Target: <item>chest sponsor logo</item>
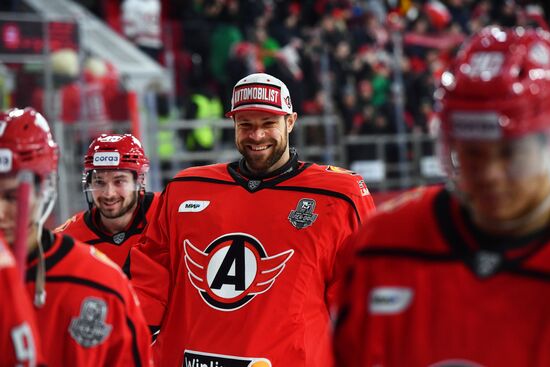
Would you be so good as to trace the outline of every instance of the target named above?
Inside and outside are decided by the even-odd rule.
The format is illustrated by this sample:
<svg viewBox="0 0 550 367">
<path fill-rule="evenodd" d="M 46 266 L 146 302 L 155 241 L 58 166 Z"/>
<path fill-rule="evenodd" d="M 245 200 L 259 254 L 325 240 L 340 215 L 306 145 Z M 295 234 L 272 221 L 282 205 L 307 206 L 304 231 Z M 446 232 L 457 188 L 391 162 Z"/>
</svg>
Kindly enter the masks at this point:
<svg viewBox="0 0 550 367">
<path fill-rule="evenodd" d="M 190 200 L 188 200 L 181 203 L 178 209 L 178 212 L 200 212 L 207 208 L 209 206 L 210 202 L 211 201 Z"/>
<path fill-rule="evenodd" d="M 184 240 L 185 262 L 191 283 L 199 292 L 204 301 L 212 308 L 223 311 L 231 311 L 241 308 L 256 296 L 269 290 L 277 278 L 284 270 L 287 261 L 292 257 L 294 250 L 288 250 L 269 257 L 262 244 L 253 236 L 243 233 L 230 233 L 217 238 L 202 251 L 192 244 L 188 239 Z"/>
<path fill-rule="evenodd" d="M 272 367 L 271 363 L 267 358 L 244 357 L 225 355 L 200 352 L 188 350 L 185 350 L 183 367 Z"/>
<path fill-rule="evenodd" d="M 302 229 L 312 225 L 315 221 L 319 215 L 313 212 L 315 208 L 316 204 L 315 200 L 306 198 L 302 198 L 298 203 L 295 209 L 290 211 L 288 218 L 291 224 L 298 229 Z"/>
<path fill-rule="evenodd" d="M 87 348 L 96 346 L 104 342 L 110 334 L 113 326 L 105 323 L 106 315 L 107 317 L 108 308 L 104 300 L 92 297 L 88 297 L 83 300 L 81 306 L 80 315 L 72 319 L 69 328 L 69 333 L 76 342 L 82 346 Z"/>
<path fill-rule="evenodd" d="M 377 287 L 372 289 L 369 295 L 369 310 L 371 314 L 397 314 L 402 312 L 408 308 L 411 303 L 413 296 L 413 290 L 405 287 Z"/>
<path fill-rule="evenodd" d="M 446 360 L 439 362 L 435 363 L 427 367 L 485 367 L 482 365 L 471 361 L 459 359 L 452 359 L 450 360 Z"/>
</svg>

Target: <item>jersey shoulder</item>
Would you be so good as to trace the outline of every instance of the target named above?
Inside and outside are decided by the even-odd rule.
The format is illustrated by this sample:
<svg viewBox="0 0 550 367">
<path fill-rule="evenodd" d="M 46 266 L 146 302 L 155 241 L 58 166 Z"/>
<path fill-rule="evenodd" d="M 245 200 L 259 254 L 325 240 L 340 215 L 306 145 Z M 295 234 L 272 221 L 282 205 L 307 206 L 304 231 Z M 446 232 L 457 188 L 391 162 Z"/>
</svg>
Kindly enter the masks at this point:
<svg viewBox="0 0 550 367">
<path fill-rule="evenodd" d="M 74 215 L 68 219 L 62 224 L 53 230 L 54 233 L 64 233 L 69 234 L 81 230 L 85 228 L 84 217 L 85 212 L 83 211 Z"/>
<path fill-rule="evenodd" d="M 331 165 L 320 165 L 313 163 L 287 184 L 297 184 L 305 186 L 339 192 L 349 196 L 366 196 L 370 195 L 367 185 L 361 175 L 346 169 Z"/>
<path fill-rule="evenodd" d="M 228 164 L 226 163 L 219 163 L 215 164 L 202 166 L 196 166 L 187 168 L 181 171 L 175 176 L 173 180 L 176 180 L 189 177 L 199 177 L 217 179 L 221 179 L 225 180 L 229 178 L 229 176 L 227 168 Z"/>
<path fill-rule="evenodd" d="M 355 235 L 356 241 L 362 244 L 387 247 L 408 247 L 418 249 L 432 246 L 435 242 L 433 236 L 439 236 L 437 221 L 435 217 L 434 206 L 435 197 L 445 188 L 438 186 L 431 186 L 429 187 L 421 187 L 409 190 L 377 206 L 377 210 Z"/>
<path fill-rule="evenodd" d="M 118 265 L 109 259 L 110 258 L 94 246 L 90 246 L 76 239 L 72 238 L 74 245 L 71 255 L 72 257 L 71 262 L 80 264 L 72 270 L 79 272 L 82 277 L 108 285 L 112 287 L 116 285 L 119 286 L 123 285 L 127 282 L 127 278 Z"/>
</svg>

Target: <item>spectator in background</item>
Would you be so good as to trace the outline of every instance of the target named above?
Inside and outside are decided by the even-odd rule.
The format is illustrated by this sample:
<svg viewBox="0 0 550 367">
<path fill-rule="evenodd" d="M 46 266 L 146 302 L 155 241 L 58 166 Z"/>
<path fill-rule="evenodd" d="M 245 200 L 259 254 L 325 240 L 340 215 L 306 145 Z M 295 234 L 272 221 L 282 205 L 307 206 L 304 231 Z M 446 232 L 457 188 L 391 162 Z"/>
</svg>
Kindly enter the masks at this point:
<svg viewBox="0 0 550 367">
<path fill-rule="evenodd" d="M 123 23 L 123 32 L 125 36 L 135 44 L 138 48 L 151 57 L 154 61 L 159 61 L 161 50 L 162 52 L 161 5 L 160 0 L 124 0 L 121 6 L 121 10 Z"/>
</svg>

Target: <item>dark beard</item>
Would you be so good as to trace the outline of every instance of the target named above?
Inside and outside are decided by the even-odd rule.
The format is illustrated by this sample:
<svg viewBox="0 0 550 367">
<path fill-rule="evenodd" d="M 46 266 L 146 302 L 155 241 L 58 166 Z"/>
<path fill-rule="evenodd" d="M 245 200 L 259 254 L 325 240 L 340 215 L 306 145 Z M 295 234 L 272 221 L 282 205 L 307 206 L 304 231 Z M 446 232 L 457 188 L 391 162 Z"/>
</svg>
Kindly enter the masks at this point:
<svg viewBox="0 0 550 367">
<path fill-rule="evenodd" d="M 246 164 L 249 170 L 256 173 L 265 173 L 276 163 L 280 160 L 285 151 L 283 148 L 279 150 L 274 150 L 272 154 L 265 159 L 266 160 L 251 158 L 246 152 L 241 152 L 245 158 Z"/>
<path fill-rule="evenodd" d="M 122 207 L 120 211 L 112 214 L 108 213 L 104 213 L 103 211 L 98 208 L 102 216 L 108 219 L 115 219 L 123 216 L 129 212 L 133 210 L 137 202 L 138 197 L 138 193 L 136 190 L 133 195 L 134 195 L 133 200 L 126 206 Z"/>
</svg>

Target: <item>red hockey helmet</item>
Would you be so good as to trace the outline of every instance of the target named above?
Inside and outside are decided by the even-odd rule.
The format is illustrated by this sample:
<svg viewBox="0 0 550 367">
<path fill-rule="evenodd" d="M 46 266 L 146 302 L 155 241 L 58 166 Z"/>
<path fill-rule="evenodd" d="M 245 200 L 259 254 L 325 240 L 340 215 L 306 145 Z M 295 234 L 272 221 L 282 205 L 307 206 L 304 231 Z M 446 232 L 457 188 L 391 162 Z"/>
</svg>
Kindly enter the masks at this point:
<svg viewBox="0 0 550 367">
<path fill-rule="evenodd" d="M 91 143 L 86 154 L 84 162 L 84 175 L 93 170 L 104 169 L 129 170 L 134 172 L 139 175 L 145 174 L 149 168 L 149 161 L 145 154 L 140 141 L 131 134 L 102 134 Z"/>
<path fill-rule="evenodd" d="M 441 30 L 445 28 L 450 22 L 452 18 L 451 14 L 446 6 L 441 2 L 437 0 L 431 0 L 424 4 L 423 9 L 427 16 L 430 22 L 436 30 Z"/>
<path fill-rule="evenodd" d="M 57 173 L 58 155 L 59 157 L 58 146 L 54 141 L 47 121 L 42 115 L 32 108 L 28 107 L 24 109 L 14 108 L 0 114 L 0 173 L 16 173 L 22 170 L 29 170 L 43 179 L 52 174 Z"/>
<path fill-rule="evenodd" d="M 523 28 L 505 29 L 497 27 L 487 27 L 476 34 L 469 42 L 464 45 L 450 71 L 443 73 L 441 80 L 442 87 L 436 94 L 441 110 L 441 131 L 445 140 L 489 140 L 514 138 L 550 129 L 550 32 Z"/>
</svg>

